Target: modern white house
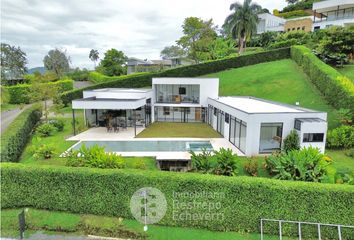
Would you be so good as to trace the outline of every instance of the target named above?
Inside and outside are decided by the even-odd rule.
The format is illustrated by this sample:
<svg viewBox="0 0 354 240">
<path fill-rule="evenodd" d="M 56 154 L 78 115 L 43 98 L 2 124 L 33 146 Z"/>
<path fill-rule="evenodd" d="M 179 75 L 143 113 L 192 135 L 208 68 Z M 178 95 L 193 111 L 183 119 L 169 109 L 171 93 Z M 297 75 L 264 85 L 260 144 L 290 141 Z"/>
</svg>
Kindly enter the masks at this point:
<svg viewBox="0 0 354 240">
<path fill-rule="evenodd" d="M 85 109 L 85 121 L 89 127 L 98 126 L 116 125 L 123 128 L 129 126 L 135 127 L 140 126 L 146 127 L 153 122 L 194 122 L 207 123 L 245 155 L 250 156 L 265 154 L 281 149 L 284 139 L 293 129 L 299 133 L 301 147 L 314 146 L 324 153 L 327 127 L 327 113 L 307 109 L 294 105 L 289 105 L 247 96 L 240 96 L 220 97 L 218 93 L 219 85 L 219 79 L 215 78 L 152 78 L 152 89 L 116 89 L 112 88 L 84 91 L 82 99 L 72 101 L 73 114 L 75 109 Z"/>
<path fill-rule="evenodd" d="M 329 0 L 323 1 L 313 3 L 313 9 L 314 15 L 313 26 L 314 30 L 324 29 L 333 26 L 346 26 L 354 24 L 354 0 Z"/>
<path fill-rule="evenodd" d="M 258 14 L 259 21 L 257 25 L 257 34 L 262 34 L 262 33 L 270 31 L 271 32 L 283 32 L 284 30 L 284 25 L 286 21 L 284 18 L 278 17 L 273 15 L 269 13 L 261 13 L 263 14 Z"/>
</svg>

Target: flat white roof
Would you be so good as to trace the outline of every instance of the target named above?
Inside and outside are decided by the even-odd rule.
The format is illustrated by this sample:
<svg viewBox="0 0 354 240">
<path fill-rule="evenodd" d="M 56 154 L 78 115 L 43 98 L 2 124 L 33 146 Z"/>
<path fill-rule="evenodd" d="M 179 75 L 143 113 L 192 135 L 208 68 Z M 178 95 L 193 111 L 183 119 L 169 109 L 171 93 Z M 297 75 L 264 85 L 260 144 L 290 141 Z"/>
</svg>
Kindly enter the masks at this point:
<svg viewBox="0 0 354 240">
<path fill-rule="evenodd" d="M 100 92 L 105 92 L 120 93 L 118 92 L 125 93 L 145 93 L 153 90 L 151 89 L 135 89 L 119 88 L 102 88 L 104 89 L 99 89 L 89 90 L 87 91 Z"/>
<path fill-rule="evenodd" d="M 214 99 L 214 100 L 224 104 L 242 111 L 248 113 L 293 113 L 308 112 L 311 110 L 304 109 L 294 106 L 278 103 L 265 100 L 251 97 L 220 97 L 216 99 Z"/>
</svg>

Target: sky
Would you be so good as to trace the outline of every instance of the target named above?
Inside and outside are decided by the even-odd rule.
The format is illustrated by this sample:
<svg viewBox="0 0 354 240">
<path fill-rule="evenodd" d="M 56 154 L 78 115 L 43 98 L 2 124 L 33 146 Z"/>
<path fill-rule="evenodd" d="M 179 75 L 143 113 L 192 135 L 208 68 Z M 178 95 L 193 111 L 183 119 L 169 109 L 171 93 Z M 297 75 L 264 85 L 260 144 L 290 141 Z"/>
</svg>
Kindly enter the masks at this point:
<svg viewBox="0 0 354 240">
<path fill-rule="evenodd" d="M 212 18 L 217 26 L 221 26 L 226 16 L 230 13 L 229 6 L 236 0 L 129 0 L 2 0 L 1 5 L 1 41 L 13 45 L 19 46 L 27 54 L 28 62 L 28 68 L 43 66 L 43 58 L 50 49 L 57 48 L 66 49 L 68 54 L 71 58 L 72 67 L 80 67 L 93 68 L 93 64 L 88 57 L 90 49 L 98 49 L 101 59 L 108 49 L 115 48 L 122 51 L 129 57 L 137 57 L 143 59 L 160 59 L 160 51 L 166 46 L 172 45 L 182 34 L 181 26 L 185 18 L 190 16 L 199 17 L 206 20 Z M 272 9 L 282 9 L 286 4 L 285 0 L 253 0 L 264 8 L 268 8 L 272 13 Z"/>
</svg>

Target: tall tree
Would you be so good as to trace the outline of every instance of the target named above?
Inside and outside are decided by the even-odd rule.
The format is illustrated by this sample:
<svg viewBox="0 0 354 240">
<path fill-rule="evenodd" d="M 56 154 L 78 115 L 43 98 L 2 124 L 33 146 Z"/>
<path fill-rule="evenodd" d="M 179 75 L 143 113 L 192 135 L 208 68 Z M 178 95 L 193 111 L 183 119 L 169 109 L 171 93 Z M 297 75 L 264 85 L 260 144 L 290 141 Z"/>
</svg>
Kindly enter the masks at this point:
<svg viewBox="0 0 354 240">
<path fill-rule="evenodd" d="M 184 35 L 177 42 L 177 44 L 187 51 L 189 57 L 197 62 L 203 59 L 208 52 L 208 46 L 217 36 L 215 29 L 216 29 L 213 23 L 212 19 L 205 21 L 199 18 L 195 17 L 189 17 L 184 20 L 184 22 L 182 26 Z"/>
<path fill-rule="evenodd" d="M 167 59 L 172 58 L 185 56 L 186 54 L 186 52 L 179 46 L 173 45 L 171 46 L 167 46 L 161 51 L 160 55 L 163 59 Z"/>
<path fill-rule="evenodd" d="M 289 4 L 295 4 L 300 1 L 298 0 L 287 0 L 285 1 Z"/>
<path fill-rule="evenodd" d="M 29 90 L 30 97 L 33 102 L 42 101 L 44 105 L 43 114 L 45 117 L 46 121 L 48 121 L 48 115 L 49 111 L 48 106 L 48 101 L 50 100 L 54 100 L 55 104 L 60 104 L 59 91 L 60 90 L 57 84 L 53 84 L 49 78 L 44 77 L 40 77 L 31 83 L 30 88 L 30 92 Z"/>
<path fill-rule="evenodd" d="M 225 20 L 223 27 L 228 34 L 234 38 L 238 40 L 238 53 L 242 54 L 246 46 L 246 41 L 256 32 L 258 21 L 258 13 L 262 11 L 261 6 L 255 3 L 252 3 L 252 0 L 244 0 L 243 5 L 237 2 L 230 5 L 230 10 L 234 12 L 228 16 Z"/>
<path fill-rule="evenodd" d="M 111 76 L 117 76 L 121 75 L 126 74 L 126 62 L 128 58 L 127 57 L 123 52 L 112 48 L 105 53 L 105 55 L 98 68 L 100 72 L 101 72 L 106 75 Z"/>
<path fill-rule="evenodd" d="M 94 68 L 96 68 L 96 62 L 99 58 L 99 54 L 98 50 L 92 49 L 91 50 L 89 54 L 89 56 L 90 60 L 94 62 Z"/>
<path fill-rule="evenodd" d="M 71 62 L 70 58 L 67 54 L 66 50 L 62 50 L 57 48 L 56 49 L 50 50 L 43 60 L 45 68 L 52 71 L 56 74 L 58 78 L 62 77 L 64 73 L 69 71 Z"/>
<path fill-rule="evenodd" d="M 27 71 L 26 64 L 27 64 L 27 60 L 26 53 L 23 52 L 20 48 L 21 47 L 12 46 L 8 44 L 4 43 L 1 43 L 1 78 L 4 80 L 8 80 L 17 78 L 21 78 Z"/>
</svg>

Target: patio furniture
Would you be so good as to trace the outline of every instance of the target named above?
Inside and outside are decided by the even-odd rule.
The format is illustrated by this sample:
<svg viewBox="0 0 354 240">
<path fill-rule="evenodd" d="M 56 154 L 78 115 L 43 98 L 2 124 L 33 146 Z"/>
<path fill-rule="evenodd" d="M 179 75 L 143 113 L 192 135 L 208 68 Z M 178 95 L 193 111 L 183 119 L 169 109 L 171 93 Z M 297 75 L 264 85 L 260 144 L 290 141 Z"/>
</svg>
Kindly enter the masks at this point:
<svg viewBox="0 0 354 240">
<path fill-rule="evenodd" d="M 117 133 L 119 132 L 119 129 L 118 124 L 114 124 L 113 127 L 114 132 Z"/>
</svg>

